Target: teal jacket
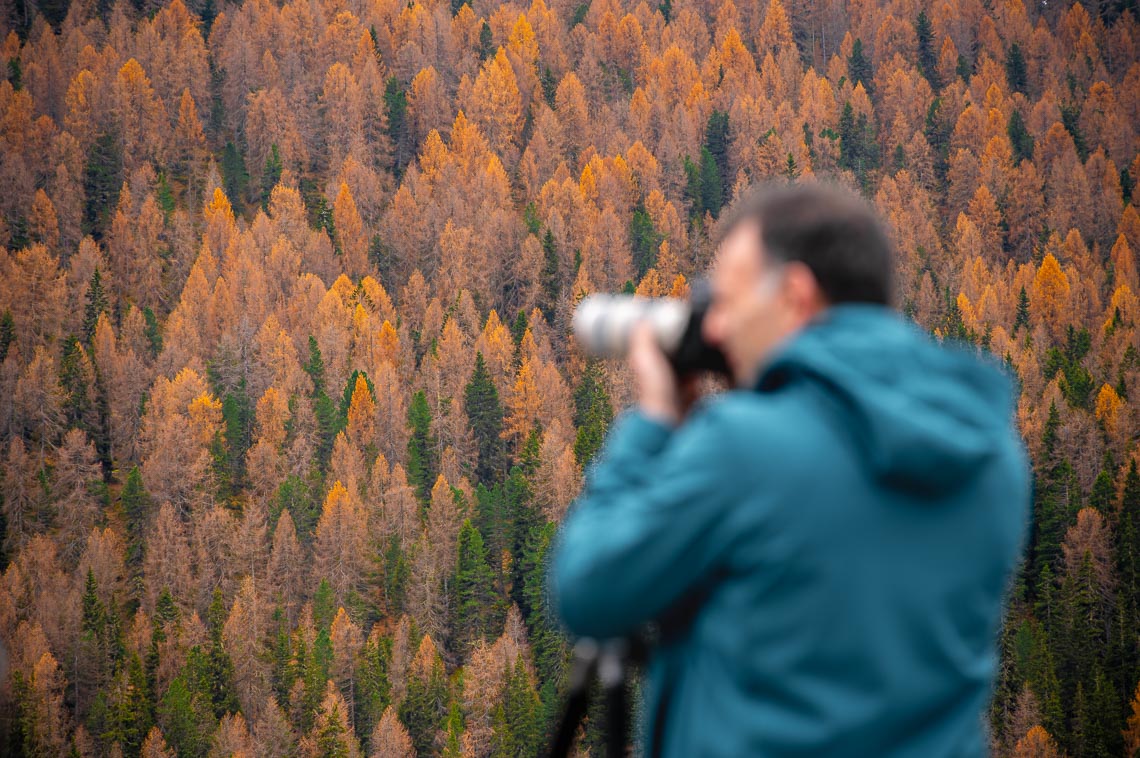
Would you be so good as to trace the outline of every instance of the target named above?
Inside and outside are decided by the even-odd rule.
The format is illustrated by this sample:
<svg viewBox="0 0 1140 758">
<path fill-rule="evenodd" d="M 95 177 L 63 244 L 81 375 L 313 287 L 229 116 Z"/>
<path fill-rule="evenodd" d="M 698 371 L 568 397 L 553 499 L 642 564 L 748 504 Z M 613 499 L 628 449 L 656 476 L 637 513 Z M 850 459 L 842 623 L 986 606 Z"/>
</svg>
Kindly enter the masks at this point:
<svg viewBox="0 0 1140 758">
<path fill-rule="evenodd" d="M 991 694 L 1003 600 L 1025 539 L 1029 515 L 1030 467 L 1014 425 L 1011 382 L 999 369 L 965 352 L 939 345 L 888 308 L 865 305 L 836 306 L 777 350 L 752 390 L 733 390 L 705 402 L 676 430 L 629 411 L 618 419 L 556 539 L 549 575 L 553 605 L 572 634 L 599 637 L 628 636 L 655 624 L 659 640 L 648 661 L 642 731 L 646 754 L 669 756 L 978 756 L 988 749 L 982 715 Z"/>
</svg>

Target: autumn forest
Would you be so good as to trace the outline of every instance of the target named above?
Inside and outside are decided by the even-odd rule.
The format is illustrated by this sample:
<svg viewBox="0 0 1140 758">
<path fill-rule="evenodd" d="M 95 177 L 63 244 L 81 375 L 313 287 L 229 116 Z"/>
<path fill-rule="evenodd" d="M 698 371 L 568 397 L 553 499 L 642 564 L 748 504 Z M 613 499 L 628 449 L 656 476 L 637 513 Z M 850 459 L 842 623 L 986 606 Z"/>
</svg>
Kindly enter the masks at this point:
<svg viewBox="0 0 1140 758">
<path fill-rule="evenodd" d="M 568 333 L 573 304 L 591 291 L 683 296 L 711 259 L 710 233 L 722 208 L 752 182 L 833 180 L 863 192 L 888 220 L 898 253 L 898 307 L 940 340 L 963 342 L 1003 360 L 1021 392 L 1016 419 L 1035 465 L 1034 525 L 1002 630 L 1000 679 L 986 720 L 996 756 L 1140 755 L 1140 235 L 1140 22 L 1135 1 L 1024 4 L 1021 0 L 593 0 L 472 0 L 0 0 L 0 753 L 15 756 L 534 756 L 549 739 L 566 689 L 568 646 L 544 595 L 545 555 L 587 465 L 631 390 L 622 364 L 585 360 Z M 581 753 L 603 754 L 597 702 L 579 740 Z"/>
</svg>

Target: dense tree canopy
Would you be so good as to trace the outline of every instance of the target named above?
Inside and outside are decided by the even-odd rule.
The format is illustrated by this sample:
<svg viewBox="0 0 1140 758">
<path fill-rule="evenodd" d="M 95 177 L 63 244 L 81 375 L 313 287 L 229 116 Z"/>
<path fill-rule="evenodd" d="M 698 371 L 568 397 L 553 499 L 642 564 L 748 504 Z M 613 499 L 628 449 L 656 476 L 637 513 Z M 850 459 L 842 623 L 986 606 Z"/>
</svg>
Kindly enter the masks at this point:
<svg viewBox="0 0 1140 758">
<path fill-rule="evenodd" d="M 1002 630 L 1000 680 L 988 716 L 996 755 L 1135 755 L 1140 748 L 1140 423 L 1134 402 L 1140 395 L 1140 212 L 1140 31 L 1135 4 L 954 0 L 934 6 L 896 0 L 720 2 L 411 2 L 101 1 L 0 3 L 0 244 L 0 651 L 10 663 L 0 690 L 0 753 L 15 755 L 532 755 L 550 731 L 565 687 L 566 642 L 545 604 L 544 559 L 557 525 L 631 389 L 623 365 L 584 361 L 567 332 L 574 303 L 595 291 L 683 295 L 713 257 L 709 227 L 751 182 L 833 180 L 863 192 L 886 218 L 898 253 L 896 302 L 930 333 L 994 355 L 1018 381 L 1017 423 L 1035 464 L 1034 527 Z"/>
</svg>

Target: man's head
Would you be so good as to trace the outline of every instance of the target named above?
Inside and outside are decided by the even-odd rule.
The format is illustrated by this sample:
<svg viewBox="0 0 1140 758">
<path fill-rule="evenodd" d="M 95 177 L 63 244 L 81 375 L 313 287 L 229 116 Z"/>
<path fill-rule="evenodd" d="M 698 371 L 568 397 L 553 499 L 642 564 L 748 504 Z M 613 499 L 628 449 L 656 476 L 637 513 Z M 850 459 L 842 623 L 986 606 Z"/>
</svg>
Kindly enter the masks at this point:
<svg viewBox="0 0 1140 758">
<path fill-rule="evenodd" d="M 711 279 L 713 301 L 703 325 L 704 339 L 724 351 L 737 386 L 751 386 L 772 350 L 830 306 L 850 302 L 891 305 L 893 258 L 892 247 L 874 211 L 859 197 L 836 186 L 814 182 L 794 185 L 773 185 L 757 187 L 736 201 L 723 215 L 717 229 L 718 252 Z"/>
</svg>

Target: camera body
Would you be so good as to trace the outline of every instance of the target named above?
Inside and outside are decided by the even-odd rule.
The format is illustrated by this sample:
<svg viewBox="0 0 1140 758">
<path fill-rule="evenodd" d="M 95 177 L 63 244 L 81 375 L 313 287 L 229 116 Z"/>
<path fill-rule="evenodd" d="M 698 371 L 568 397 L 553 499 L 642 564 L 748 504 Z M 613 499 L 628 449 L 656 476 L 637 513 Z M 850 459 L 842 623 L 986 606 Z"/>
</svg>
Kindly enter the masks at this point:
<svg viewBox="0 0 1140 758">
<path fill-rule="evenodd" d="M 674 298 L 649 298 L 632 295 L 592 295 L 583 299 L 574 313 L 572 325 L 576 340 L 587 354 L 602 358 L 621 357 L 627 353 L 633 328 L 643 321 L 649 323 L 661 348 L 679 375 L 706 371 L 728 375 L 728 369 L 724 356 L 718 349 L 704 341 L 701 326 L 712 298 L 707 282 L 698 279 L 690 286 L 690 297 L 687 301 Z"/>
</svg>

